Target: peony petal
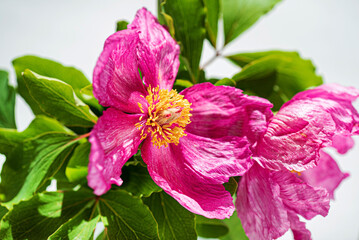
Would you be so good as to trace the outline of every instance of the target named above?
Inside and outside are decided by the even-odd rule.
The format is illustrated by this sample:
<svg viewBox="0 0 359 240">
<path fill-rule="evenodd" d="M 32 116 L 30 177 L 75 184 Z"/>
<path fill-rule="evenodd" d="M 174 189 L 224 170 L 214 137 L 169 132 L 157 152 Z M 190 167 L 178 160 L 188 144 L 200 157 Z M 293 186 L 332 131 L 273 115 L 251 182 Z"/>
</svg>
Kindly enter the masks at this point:
<svg viewBox="0 0 359 240">
<path fill-rule="evenodd" d="M 341 172 L 338 165 L 332 157 L 328 154 L 321 150 L 320 155 L 320 159 L 317 166 L 311 169 L 309 169 L 301 173 L 300 178 L 307 183 L 312 186 L 317 187 L 322 187 L 326 189 L 329 193 L 331 199 L 334 199 L 334 190 L 338 187 L 342 180 L 343 180 L 350 174 Z"/>
<path fill-rule="evenodd" d="M 234 211 L 233 200 L 230 194 L 223 187 L 222 183 L 227 182 L 230 176 L 242 174 L 251 165 L 249 157 L 248 143 L 240 138 L 232 137 L 214 140 L 204 138 L 189 134 L 180 139 L 179 145 L 170 144 L 167 148 L 163 147 L 159 148 L 153 146 L 150 139 L 145 140 L 141 150 L 143 159 L 147 163 L 149 172 L 155 182 L 182 205 L 190 211 L 204 216 L 210 218 L 217 218 L 221 219 L 230 217 Z"/>
<path fill-rule="evenodd" d="M 332 147 L 334 147 L 340 154 L 344 154 L 354 146 L 354 141 L 351 136 L 347 136 L 338 134 L 334 136 L 333 135 L 332 143 Z"/>
<path fill-rule="evenodd" d="M 303 171 L 315 166 L 318 159 L 320 149 L 324 147 L 332 144 L 333 137 L 339 134 L 349 136 L 357 132 L 359 120 L 359 114 L 353 107 L 351 101 L 359 96 L 352 93 L 354 89 L 342 87 L 334 90 L 329 86 L 323 86 L 323 87 L 305 91 L 297 95 L 290 101 L 283 105 L 279 112 L 273 117 L 268 126 L 267 132 L 258 144 L 255 155 L 257 160 L 267 167 L 275 170 L 286 169 L 298 171 Z"/>
<path fill-rule="evenodd" d="M 192 112 L 191 123 L 186 127 L 186 131 L 201 136 L 215 138 L 231 135 L 232 136 L 246 136 L 252 144 L 254 142 L 263 135 L 267 127 L 267 122 L 272 116 L 270 109 L 272 105 L 268 100 L 257 97 L 244 95 L 241 90 L 232 87 L 224 86 L 215 86 L 210 83 L 202 83 L 186 89 L 181 92 L 191 104 Z"/>
<path fill-rule="evenodd" d="M 307 184 L 301 180 L 293 173 L 286 171 L 272 171 L 271 173 L 272 181 L 276 182 L 280 187 L 280 197 L 287 209 L 301 215 L 306 219 L 310 219 L 319 214 L 323 216 L 327 216 L 329 209 L 329 195 L 327 191 L 323 188 L 319 187 L 313 187 Z"/>
<path fill-rule="evenodd" d="M 252 167 L 241 179 L 238 188 L 236 203 L 237 212 L 247 236 L 251 239 L 269 240 L 278 238 L 288 230 L 290 225 L 287 216 L 287 211 L 280 197 L 280 186 L 271 179 L 271 172 L 262 168 L 257 164 L 255 163 Z"/>
<path fill-rule="evenodd" d="M 139 42 L 138 33 L 134 30 L 123 30 L 113 34 L 106 40 L 103 51 L 100 56 L 96 64 L 93 75 L 93 82 L 94 94 L 101 105 L 106 106 L 114 107 L 124 112 L 133 113 L 139 113 L 140 111 L 137 103 L 141 103 L 143 106 L 147 106 L 147 102 L 141 95 L 145 96 L 147 94 L 140 77 L 138 69 L 138 63 L 136 53 L 137 46 Z"/>
<path fill-rule="evenodd" d="M 171 90 L 176 77 L 179 66 L 179 56 L 180 50 L 179 46 L 166 29 L 158 23 L 158 20 L 148 11 L 144 7 L 138 11 L 134 20 L 128 27 L 130 29 L 139 30 L 140 45 L 139 46 L 138 55 L 140 63 L 139 67 L 143 76 L 143 79 L 146 85 L 158 86 L 162 89 Z"/>
<path fill-rule="evenodd" d="M 300 221 L 298 215 L 290 211 L 288 211 L 288 218 L 290 222 L 290 227 L 293 233 L 294 239 L 295 240 L 311 240 L 311 233 L 306 227 L 305 223 Z"/>
<path fill-rule="evenodd" d="M 118 110 L 109 107 L 102 115 L 93 129 L 89 141 L 92 143 L 91 148 L 89 166 L 89 172 L 87 177 L 89 186 L 94 189 L 94 193 L 97 195 L 101 195 L 108 191 L 112 184 L 122 185 L 122 182 L 120 176 L 122 172 L 121 169 L 124 164 L 132 155 L 136 153 L 141 140 L 140 131 L 134 126 L 138 121 L 140 114 L 132 115 L 126 114 Z"/>
</svg>

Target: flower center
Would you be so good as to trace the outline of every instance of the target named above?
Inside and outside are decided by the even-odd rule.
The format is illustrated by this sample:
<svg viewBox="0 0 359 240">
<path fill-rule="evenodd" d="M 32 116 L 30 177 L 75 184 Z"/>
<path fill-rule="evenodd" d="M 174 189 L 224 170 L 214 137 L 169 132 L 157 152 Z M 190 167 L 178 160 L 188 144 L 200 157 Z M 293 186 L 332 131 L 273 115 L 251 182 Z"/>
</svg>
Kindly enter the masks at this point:
<svg viewBox="0 0 359 240">
<path fill-rule="evenodd" d="M 169 143 L 173 143 L 178 144 L 181 137 L 187 135 L 184 131 L 186 126 L 190 123 L 190 118 L 193 114 L 190 114 L 191 109 L 191 105 L 186 98 L 185 100 L 183 95 L 178 94 L 176 90 L 169 91 L 164 89 L 159 89 L 159 87 L 153 88 L 150 85 L 147 89 L 148 93 L 147 97 L 141 96 L 146 99 L 149 105 L 148 110 L 148 115 L 147 119 L 142 120 L 143 116 L 140 117 L 140 122 L 136 124 L 136 127 L 141 130 L 141 139 L 145 139 L 149 133 L 151 136 L 153 145 L 159 148 L 163 145 L 167 147 Z M 138 103 L 138 105 L 142 113 L 145 113 L 143 109 L 142 104 Z"/>
</svg>

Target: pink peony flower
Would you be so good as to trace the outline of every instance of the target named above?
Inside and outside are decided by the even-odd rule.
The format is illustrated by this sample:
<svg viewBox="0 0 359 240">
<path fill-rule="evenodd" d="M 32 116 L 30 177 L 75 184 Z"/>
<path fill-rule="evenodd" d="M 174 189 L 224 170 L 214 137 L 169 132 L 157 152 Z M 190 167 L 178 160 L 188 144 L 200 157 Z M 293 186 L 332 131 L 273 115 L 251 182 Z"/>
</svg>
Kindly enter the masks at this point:
<svg viewBox="0 0 359 240">
<path fill-rule="evenodd" d="M 359 132 L 359 113 L 353 108 L 352 103 L 359 95 L 359 91 L 353 88 L 342 87 L 338 85 L 325 85 L 299 93 L 291 100 L 285 104 L 275 116 L 268 121 L 268 127 L 264 134 L 251 146 L 256 162 L 252 167 L 241 179 L 238 189 L 236 204 L 238 215 L 241 220 L 244 230 L 250 239 L 274 239 L 279 237 L 291 228 L 295 239 L 311 239 L 311 234 L 306 228 L 304 223 L 299 221 L 298 214 L 309 220 L 317 215 L 327 216 L 329 208 L 329 197 L 333 198 L 333 192 L 342 180 L 349 175 L 341 172 L 334 160 L 321 149 L 327 146 L 335 147 L 340 153 L 344 153 L 354 145 L 350 136 Z"/>
<path fill-rule="evenodd" d="M 240 90 L 231 87 L 221 86 L 216 87 L 209 83 L 198 84 L 179 93 L 172 89 L 179 65 L 179 47 L 166 30 L 160 25 L 155 17 L 145 9 L 140 9 L 127 30 L 117 32 L 108 38 L 94 70 L 93 82 L 94 94 L 101 104 L 108 108 L 99 119 L 90 135 L 91 148 L 88 178 L 88 184 L 98 196 L 110 190 L 111 184 L 122 185 L 121 170 L 126 161 L 136 153 L 141 143 L 141 155 L 153 180 L 169 194 L 190 211 L 211 218 L 225 218 L 231 216 L 234 210 L 233 200 L 222 184 L 232 176 L 242 175 L 252 166 L 251 154 L 247 138 L 235 136 L 242 134 L 243 129 L 252 128 L 265 130 L 255 119 L 266 119 L 262 116 L 271 116 L 270 108 L 272 105 L 266 100 L 256 97 L 245 96 Z"/>
</svg>

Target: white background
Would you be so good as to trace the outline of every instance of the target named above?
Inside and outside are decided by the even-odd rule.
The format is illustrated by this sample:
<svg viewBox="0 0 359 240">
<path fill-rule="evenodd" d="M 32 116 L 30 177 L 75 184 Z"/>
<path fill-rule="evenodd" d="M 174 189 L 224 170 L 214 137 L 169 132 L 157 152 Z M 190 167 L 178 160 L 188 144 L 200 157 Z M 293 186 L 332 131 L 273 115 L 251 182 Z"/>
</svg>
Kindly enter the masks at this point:
<svg viewBox="0 0 359 240">
<path fill-rule="evenodd" d="M 82 0 L 72 1 L 68 0 L 58 1 L 0 0 L 0 68 L 10 71 L 11 84 L 15 84 L 15 76 L 11 64 L 12 59 L 27 54 L 32 54 L 52 59 L 67 65 L 72 65 L 81 70 L 91 79 L 93 68 L 107 36 L 114 32 L 116 21 L 121 19 L 132 20 L 137 9 L 144 6 L 156 14 L 156 0 L 139 1 L 127 0 L 108 0 L 104 1 Z M 326 82 L 335 82 L 347 86 L 354 86 L 359 88 L 358 74 L 359 62 L 359 0 L 284 0 L 271 12 L 260 20 L 257 24 L 228 46 L 224 53 L 229 53 L 275 49 L 296 50 L 300 52 L 303 57 L 312 59 Z M 335 155 L 342 169 L 350 173 L 351 177 L 344 181 L 335 194 L 336 200 L 332 202 L 329 214 L 326 218 L 316 217 L 307 224 L 313 235 L 313 239 L 342 239 L 346 240 L 359 239 L 359 159 L 359 144 L 344 156 Z M 219 59 L 211 64 L 207 69 L 209 76 L 227 77 L 239 72 L 237 68 L 223 59 Z M 16 117 L 19 130 L 25 129 L 33 117 L 32 113 L 20 97 L 17 97 Z M 206 43 L 203 55 L 203 62 L 214 54 Z M 288 233 L 281 239 L 292 239 L 292 234 Z M 4 161 L 4 157 L 0 155 L 0 163 Z M 358 101 L 355 105 L 359 109 Z M 355 138 L 358 144 L 359 138 Z"/>
</svg>

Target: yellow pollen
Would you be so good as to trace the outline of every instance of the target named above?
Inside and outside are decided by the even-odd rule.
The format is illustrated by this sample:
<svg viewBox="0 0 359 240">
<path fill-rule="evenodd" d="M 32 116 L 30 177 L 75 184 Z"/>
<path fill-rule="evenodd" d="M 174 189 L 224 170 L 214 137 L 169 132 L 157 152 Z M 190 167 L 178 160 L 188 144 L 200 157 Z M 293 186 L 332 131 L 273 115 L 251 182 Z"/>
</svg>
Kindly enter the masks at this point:
<svg viewBox="0 0 359 240">
<path fill-rule="evenodd" d="M 181 137 L 187 135 L 184 131 L 186 126 L 191 122 L 189 118 L 193 115 L 189 112 L 193 109 L 190 108 L 191 104 L 182 95 L 178 94 L 176 90 L 169 91 L 164 89 L 159 89 L 159 87 L 153 88 L 150 85 L 147 89 L 148 93 L 146 97 L 142 96 L 148 103 L 148 116 L 142 116 L 139 118 L 139 122 L 134 125 L 141 131 L 141 139 L 145 139 L 149 133 L 151 137 L 153 145 L 159 148 L 162 146 L 168 147 L 169 142 L 170 143 L 178 144 Z M 137 103 L 141 112 L 146 114 L 141 103 Z"/>
<path fill-rule="evenodd" d="M 301 172 L 295 171 L 296 170 L 292 170 L 289 172 L 297 174 L 299 176 L 301 176 Z"/>
</svg>

